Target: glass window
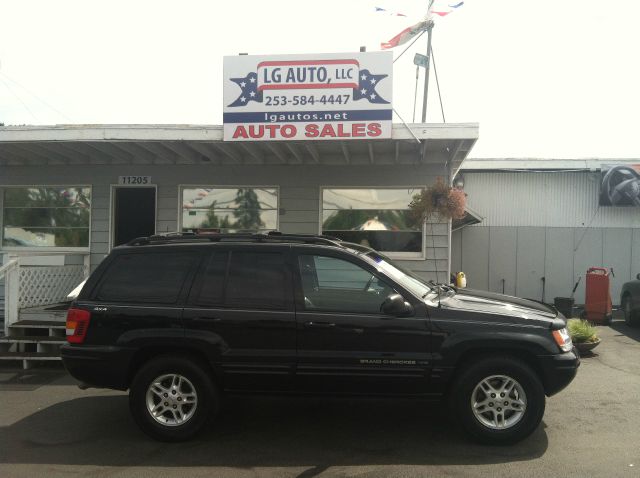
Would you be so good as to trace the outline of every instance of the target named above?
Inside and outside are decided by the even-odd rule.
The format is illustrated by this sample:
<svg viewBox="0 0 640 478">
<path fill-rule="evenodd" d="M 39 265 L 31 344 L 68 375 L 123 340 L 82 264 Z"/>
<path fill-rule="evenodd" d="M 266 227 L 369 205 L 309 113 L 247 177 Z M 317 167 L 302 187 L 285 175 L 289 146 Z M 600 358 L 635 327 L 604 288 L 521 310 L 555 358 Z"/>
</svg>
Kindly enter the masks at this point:
<svg viewBox="0 0 640 478">
<path fill-rule="evenodd" d="M 414 258 L 423 257 L 424 249 L 423 245 L 424 229 L 422 222 L 410 213 L 409 206 L 413 196 L 420 191 L 414 188 L 392 189 L 341 189 L 334 188 L 323 190 L 322 230 L 323 234 L 334 236 L 350 242 L 366 245 L 377 250 L 396 254 L 400 257 Z"/>
<path fill-rule="evenodd" d="M 286 268 L 283 254 L 278 252 L 255 252 L 233 251 L 231 257 L 226 293 L 226 305 L 240 307 L 264 309 L 285 309 L 287 304 L 287 296 L 290 290 L 287 286 Z"/>
<path fill-rule="evenodd" d="M 207 267 L 202 277 L 197 303 L 201 305 L 222 305 L 224 301 L 224 283 L 228 260 L 228 252 L 214 252 L 208 262 Z"/>
<path fill-rule="evenodd" d="M 299 263 L 306 310 L 370 314 L 379 314 L 381 305 L 387 296 L 395 292 L 389 285 L 370 272 L 351 262 L 331 257 L 311 255 L 300 255 Z"/>
<path fill-rule="evenodd" d="M 268 231 L 277 229 L 278 209 L 278 197 L 276 188 L 225 188 L 187 187 L 182 189 L 182 231 L 206 230 L 218 232 Z"/>
<path fill-rule="evenodd" d="M 43 186 L 41 187 L 7 187 L 4 191 L 2 207 L 2 218 L 3 230 L 2 245 L 6 247 L 89 247 L 90 214 L 91 208 L 91 187 Z"/>
<path fill-rule="evenodd" d="M 172 304 L 176 303 L 186 277 L 197 256 L 195 253 L 182 252 L 176 253 L 144 253 L 120 255 L 108 269 L 95 299 L 112 302 Z"/>
</svg>

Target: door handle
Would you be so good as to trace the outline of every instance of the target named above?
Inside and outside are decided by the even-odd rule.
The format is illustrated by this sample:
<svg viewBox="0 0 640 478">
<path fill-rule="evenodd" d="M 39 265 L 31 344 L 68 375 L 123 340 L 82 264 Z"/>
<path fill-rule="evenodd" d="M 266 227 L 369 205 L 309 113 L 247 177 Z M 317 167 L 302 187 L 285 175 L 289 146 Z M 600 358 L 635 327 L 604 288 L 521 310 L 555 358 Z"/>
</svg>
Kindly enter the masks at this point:
<svg viewBox="0 0 640 478">
<path fill-rule="evenodd" d="M 335 327 L 336 323 L 324 322 L 316 322 L 310 321 L 304 323 L 305 327 L 326 328 L 331 328 Z"/>
</svg>

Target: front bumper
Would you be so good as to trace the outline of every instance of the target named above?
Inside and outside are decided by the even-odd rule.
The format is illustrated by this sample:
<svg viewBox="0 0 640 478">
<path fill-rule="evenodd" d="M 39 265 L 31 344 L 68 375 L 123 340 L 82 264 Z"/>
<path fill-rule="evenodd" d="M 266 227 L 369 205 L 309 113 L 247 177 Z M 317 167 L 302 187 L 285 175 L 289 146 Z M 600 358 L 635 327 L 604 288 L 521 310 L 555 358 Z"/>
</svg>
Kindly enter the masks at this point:
<svg viewBox="0 0 640 478">
<path fill-rule="evenodd" d="M 569 385 L 576 375 L 580 364 L 580 358 L 579 353 L 575 347 L 570 352 L 553 355 L 538 356 L 539 362 L 542 369 L 543 383 L 546 395 L 551 396 L 559 392 Z"/>
<path fill-rule="evenodd" d="M 65 344 L 61 348 L 61 356 L 63 364 L 69 373 L 83 384 L 93 387 L 126 390 L 128 386 L 130 365 L 133 351 L 125 348 L 108 346 L 86 346 Z"/>
</svg>

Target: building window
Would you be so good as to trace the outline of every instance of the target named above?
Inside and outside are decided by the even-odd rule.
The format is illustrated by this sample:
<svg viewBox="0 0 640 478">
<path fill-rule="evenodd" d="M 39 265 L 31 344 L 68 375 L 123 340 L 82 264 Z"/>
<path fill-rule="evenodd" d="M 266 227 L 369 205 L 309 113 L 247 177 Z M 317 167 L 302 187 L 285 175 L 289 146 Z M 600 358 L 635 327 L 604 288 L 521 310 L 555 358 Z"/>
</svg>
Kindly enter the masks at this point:
<svg viewBox="0 0 640 478">
<path fill-rule="evenodd" d="M 424 259 L 424 226 L 420 220 L 412 216 L 408 207 L 413 195 L 419 192 L 419 188 L 351 189 L 330 188 L 322 190 L 322 233 L 340 238 L 346 241 L 366 245 L 399 259 Z"/>
<path fill-rule="evenodd" d="M 181 227 L 183 231 L 220 232 L 253 232 L 277 230 L 278 224 L 278 192 L 276 188 L 257 188 L 251 187 L 231 188 L 185 187 L 182 190 L 182 208 Z"/>
<path fill-rule="evenodd" d="M 38 187 L 6 187 L 3 194 L 2 213 L 3 234 L 2 241 L 3 247 L 22 247 L 29 248 L 40 247 L 89 248 L 89 240 L 91 205 L 91 188 L 70 186 L 40 186 Z"/>
</svg>

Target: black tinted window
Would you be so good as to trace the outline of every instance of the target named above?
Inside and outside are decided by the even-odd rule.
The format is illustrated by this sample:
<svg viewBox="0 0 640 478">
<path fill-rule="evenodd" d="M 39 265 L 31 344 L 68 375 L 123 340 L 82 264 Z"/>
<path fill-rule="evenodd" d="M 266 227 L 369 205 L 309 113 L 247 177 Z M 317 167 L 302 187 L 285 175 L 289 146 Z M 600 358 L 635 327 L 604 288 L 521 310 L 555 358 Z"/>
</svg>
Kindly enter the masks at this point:
<svg viewBox="0 0 640 478">
<path fill-rule="evenodd" d="M 194 253 L 159 253 L 129 254 L 118 256 L 108 269 L 96 297 L 97 300 L 116 302 L 172 304 L 176 302 L 188 272 L 195 259 Z"/>
<path fill-rule="evenodd" d="M 232 251 L 230 267 L 226 293 L 226 302 L 228 306 L 252 308 L 281 309 L 286 308 L 287 298 L 286 272 L 283 254 L 278 252 L 254 252 Z"/>
<path fill-rule="evenodd" d="M 216 252 L 211 255 L 201 280 L 200 291 L 198 296 L 197 303 L 203 305 L 221 305 L 224 301 L 224 282 L 228 259 L 228 252 Z"/>
</svg>

